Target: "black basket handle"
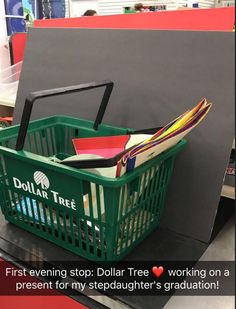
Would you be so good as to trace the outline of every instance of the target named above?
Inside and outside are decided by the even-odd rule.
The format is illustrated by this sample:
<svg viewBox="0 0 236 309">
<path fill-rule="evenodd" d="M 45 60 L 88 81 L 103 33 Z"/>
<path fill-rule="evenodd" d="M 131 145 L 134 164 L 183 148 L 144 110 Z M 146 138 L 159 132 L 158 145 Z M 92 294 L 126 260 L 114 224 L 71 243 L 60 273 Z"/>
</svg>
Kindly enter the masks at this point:
<svg viewBox="0 0 236 309">
<path fill-rule="evenodd" d="M 65 87 L 58 88 L 39 91 L 34 92 L 30 93 L 26 99 L 21 120 L 15 150 L 19 151 L 23 149 L 27 132 L 28 127 L 33 105 L 37 99 L 49 97 L 58 95 L 74 93 L 101 87 L 105 86 L 105 89 L 99 109 L 93 126 L 94 130 L 98 130 L 98 125 L 101 123 L 112 91 L 114 83 L 108 80 L 104 80 L 106 81 L 94 82 Z"/>
</svg>

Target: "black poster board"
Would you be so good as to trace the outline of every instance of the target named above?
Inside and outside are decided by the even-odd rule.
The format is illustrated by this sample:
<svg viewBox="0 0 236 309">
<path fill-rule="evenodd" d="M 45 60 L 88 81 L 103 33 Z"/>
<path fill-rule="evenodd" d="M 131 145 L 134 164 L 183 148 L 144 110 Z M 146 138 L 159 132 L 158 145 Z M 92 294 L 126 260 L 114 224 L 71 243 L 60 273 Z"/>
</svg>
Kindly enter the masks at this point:
<svg viewBox="0 0 236 309">
<path fill-rule="evenodd" d="M 193 106 L 204 97 L 213 102 L 213 107 L 206 119 L 188 136 L 188 146 L 177 158 L 162 223 L 162 227 L 204 242 L 209 242 L 219 200 L 224 175 L 231 149 L 234 133 L 234 44 L 233 33 L 219 32 L 131 30 L 57 29 L 30 29 L 14 114 L 14 122 L 19 123 L 25 98 L 29 92 L 45 89 L 107 79 L 113 80 L 116 84 L 103 122 L 127 127 L 140 128 L 159 126 L 166 123 Z M 68 98 L 52 98 L 35 105 L 32 119 L 57 114 L 66 114 L 88 119 L 94 119 L 102 92 L 97 90 L 88 94 L 72 95 Z"/>
</svg>

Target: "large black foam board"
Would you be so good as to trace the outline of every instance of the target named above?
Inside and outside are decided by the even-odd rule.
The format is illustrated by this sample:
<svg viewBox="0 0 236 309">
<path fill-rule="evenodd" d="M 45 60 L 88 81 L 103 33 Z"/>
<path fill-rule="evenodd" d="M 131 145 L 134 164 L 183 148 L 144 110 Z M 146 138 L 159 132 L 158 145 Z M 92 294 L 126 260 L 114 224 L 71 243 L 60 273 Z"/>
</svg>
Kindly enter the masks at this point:
<svg viewBox="0 0 236 309">
<path fill-rule="evenodd" d="M 111 124 L 139 128 L 158 126 L 166 123 L 194 105 L 204 96 L 214 103 L 213 107 L 206 119 L 189 135 L 187 148 L 178 156 L 167 200 L 165 213 L 162 219 L 162 226 L 200 241 L 209 242 L 219 200 L 225 168 L 228 162 L 234 134 L 234 43 L 233 33 L 219 32 L 130 30 L 86 29 L 31 29 L 29 35 L 19 87 L 14 115 L 14 123 L 19 123 L 25 98 L 29 92 L 44 89 L 98 80 L 111 79 L 116 83 L 104 121 Z M 53 98 L 36 103 L 32 119 L 55 114 L 67 114 L 88 119 L 94 119 L 102 91 L 97 90 L 88 94 L 84 93 L 67 97 Z"/>
</svg>

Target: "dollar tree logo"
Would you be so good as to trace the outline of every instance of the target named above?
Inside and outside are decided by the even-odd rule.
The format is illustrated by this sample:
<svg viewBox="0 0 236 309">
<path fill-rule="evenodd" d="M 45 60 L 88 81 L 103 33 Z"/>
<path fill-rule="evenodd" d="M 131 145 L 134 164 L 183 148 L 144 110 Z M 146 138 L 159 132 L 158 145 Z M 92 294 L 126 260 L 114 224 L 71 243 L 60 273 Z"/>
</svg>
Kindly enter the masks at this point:
<svg viewBox="0 0 236 309">
<path fill-rule="evenodd" d="M 37 185 L 41 185 L 42 189 L 48 189 L 50 185 L 49 179 L 48 178 L 44 173 L 40 171 L 36 171 L 33 176 L 34 178 L 34 180 Z"/>
<path fill-rule="evenodd" d="M 12 177 L 14 187 L 22 192 L 22 190 L 29 193 L 42 199 L 49 200 L 53 201 L 55 203 L 73 210 L 76 210 L 76 201 L 75 199 L 70 197 L 70 198 L 66 197 L 60 192 L 57 191 L 53 189 L 48 190 L 50 186 L 50 183 L 48 178 L 43 172 L 39 171 L 35 171 L 33 175 L 34 183 L 28 180 L 23 180 L 16 177 Z"/>
</svg>

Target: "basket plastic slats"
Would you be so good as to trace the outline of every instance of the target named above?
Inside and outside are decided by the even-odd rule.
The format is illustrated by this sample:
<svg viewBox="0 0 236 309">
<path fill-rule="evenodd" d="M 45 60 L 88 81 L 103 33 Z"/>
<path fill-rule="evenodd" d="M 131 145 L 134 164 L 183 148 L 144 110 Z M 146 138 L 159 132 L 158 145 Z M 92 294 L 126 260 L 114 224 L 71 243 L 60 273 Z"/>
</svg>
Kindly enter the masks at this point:
<svg viewBox="0 0 236 309">
<path fill-rule="evenodd" d="M 49 155 L 51 156 L 55 154 L 56 153 L 55 146 L 53 139 L 52 130 L 54 129 L 50 128 L 47 128 L 46 130 L 47 140 L 49 151 Z"/>
<path fill-rule="evenodd" d="M 105 245 L 104 232 L 105 226 L 104 228 L 104 223 L 106 219 L 105 216 L 105 211 L 103 215 L 102 213 L 101 206 L 102 201 L 104 205 L 104 199 L 103 188 L 101 185 L 95 184 L 97 208 L 97 222 L 100 223 L 96 226 L 100 229 L 99 238 L 100 252 L 101 258 L 105 258 Z"/>
<path fill-rule="evenodd" d="M 132 244 L 135 240 L 135 235 L 136 237 L 135 230 L 135 219 L 137 215 L 138 212 L 137 207 L 138 195 L 136 191 L 134 191 L 131 198 L 131 206 L 133 210 L 134 210 L 132 214 L 133 214 L 132 217 L 130 235 L 130 240 Z"/>
<path fill-rule="evenodd" d="M 9 191 L 9 196 L 10 196 L 12 200 L 10 202 L 9 200 L 10 207 L 14 209 L 16 211 L 12 212 L 11 211 L 10 217 L 11 215 L 12 219 L 18 221 L 16 220 L 22 221 L 24 220 L 23 209 L 20 200 L 20 195 L 19 197 L 18 193 L 15 193 L 10 190 Z M 19 204 L 20 214 L 17 208 L 17 204 Z"/>
<path fill-rule="evenodd" d="M 149 197 L 150 202 L 150 206 L 149 210 L 151 214 L 151 216 L 150 225 L 154 223 L 155 221 L 154 211 L 157 206 L 155 205 L 154 201 L 156 197 L 157 194 L 156 189 L 158 185 L 158 181 L 160 176 L 160 174 L 162 167 L 162 163 L 159 164 L 161 165 L 159 165 L 154 169 L 154 173 L 151 185 Z"/>
<path fill-rule="evenodd" d="M 22 208 L 22 213 L 23 221 L 29 225 L 30 223 L 30 218 L 29 211 L 26 199 L 25 200 L 25 196 L 22 196 L 18 194 L 18 197 L 19 203 L 22 207 L 21 210 Z M 23 205 L 22 204 L 26 205 L 25 206 L 25 211 L 26 215 L 24 215 Z"/>
<path fill-rule="evenodd" d="M 140 233 L 143 234 L 143 232 L 147 230 L 148 223 L 150 222 L 152 216 L 150 210 L 150 205 L 151 207 L 149 195 L 150 191 L 152 176 L 152 169 L 149 169 L 147 172 L 147 182 L 145 183 L 145 187 L 143 195 L 144 195 L 144 206 L 142 220 L 141 226 Z"/>
<path fill-rule="evenodd" d="M 69 149 L 69 141 L 70 143 L 69 134 L 69 129 L 70 128 L 66 127 L 64 129 L 65 138 L 64 139 L 64 149 L 65 151 Z"/>
<path fill-rule="evenodd" d="M 155 189 L 156 195 L 153 201 L 153 214 L 156 220 L 157 217 L 160 210 L 160 202 L 162 198 L 162 193 L 163 189 L 162 184 L 163 186 L 163 181 L 165 173 L 165 164 L 166 163 L 162 162 L 159 172 L 159 176 L 157 180 L 156 187 Z"/>
<path fill-rule="evenodd" d="M 41 131 L 37 131 L 39 132 L 36 132 L 36 142 L 38 145 L 40 150 L 38 151 L 41 151 L 37 154 L 44 156 L 45 156 L 43 144 L 42 140 Z"/>
<path fill-rule="evenodd" d="M 50 233 L 54 238 L 55 236 L 55 226 L 54 221 L 55 223 L 55 217 L 54 219 L 53 214 L 55 214 L 55 209 L 51 206 L 49 206 L 48 209 L 49 214 L 49 218 L 51 225 L 51 233 Z"/>
<path fill-rule="evenodd" d="M 54 127 L 52 127 L 48 130 L 50 130 L 50 135 L 48 136 L 51 136 L 52 146 L 53 150 L 53 154 L 56 154 L 57 152 L 57 147 L 56 142 L 55 131 Z"/>
<path fill-rule="evenodd" d="M 4 200 L 0 202 L 4 203 L 3 204 L 2 209 L 4 212 L 5 214 L 5 208 L 7 208 L 7 212 L 6 215 L 12 217 L 13 217 L 13 210 L 14 206 L 12 205 L 17 205 L 13 202 L 15 201 L 14 196 L 14 195 L 9 188 L 9 183 L 8 183 L 6 167 L 5 162 L 4 155 L 2 155 L 1 158 L 1 183 L 3 184 L 3 188 L 1 189 L 3 192 L 4 196 Z M 2 144 L 4 147 L 5 142 L 3 142 Z"/>
<path fill-rule="evenodd" d="M 38 215 L 39 227 L 40 230 L 44 232 L 45 232 L 45 229 L 44 224 L 46 224 L 46 220 L 47 222 L 45 215 L 43 216 L 44 220 L 42 218 L 40 210 L 39 202 L 36 200 L 35 202 Z"/>
<path fill-rule="evenodd" d="M 117 248 L 119 252 L 121 252 L 123 243 L 124 227 L 124 215 L 125 197 L 125 191 L 126 185 L 125 185 L 121 187 L 120 193 L 119 206 L 118 223 L 118 248 Z"/>
<path fill-rule="evenodd" d="M 172 171 L 175 159 L 175 157 L 172 157 L 165 161 L 165 173 L 163 177 L 163 181 L 162 186 L 163 190 L 161 191 L 160 204 L 158 215 L 158 221 L 159 221 L 163 211 L 165 199 L 166 194 Z"/>
<path fill-rule="evenodd" d="M 24 196 L 24 200 L 26 207 L 27 211 L 29 207 L 30 209 L 30 211 L 31 215 L 29 219 L 28 220 L 30 221 L 31 225 L 32 225 L 37 228 L 37 221 L 35 216 L 35 212 L 32 200 L 31 198 L 27 201 L 25 197 Z M 38 217 L 42 216 L 41 215 L 38 211 Z"/>
<path fill-rule="evenodd" d="M 75 136 L 76 129 L 68 127 L 65 127 L 64 132 L 65 130 L 65 138 L 64 149 L 65 153 L 72 154 L 73 152 L 73 145 L 72 140 Z"/>
<path fill-rule="evenodd" d="M 130 225 L 133 214 L 132 208 L 132 204 L 130 202 L 131 191 L 131 187 L 130 183 L 128 184 L 127 185 L 127 199 L 125 211 L 126 213 L 129 212 L 129 215 L 126 220 L 126 228 L 127 230 L 125 240 L 124 239 L 125 245 L 125 247 L 126 249 L 131 242 L 130 235 Z"/>
<path fill-rule="evenodd" d="M 45 156 L 49 156 L 50 154 L 48 142 L 48 139 L 46 135 L 46 130 L 44 129 L 42 129 L 40 133 L 40 140 L 43 151 L 43 155 Z"/>
<path fill-rule="evenodd" d="M 69 214 L 69 221 L 70 235 L 71 243 L 74 247 L 76 244 L 75 238 L 75 234 L 74 227 L 73 218 L 72 214 Z"/>
<path fill-rule="evenodd" d="M 130 232 L 131 234 L 130 227 L 130 223 L 132 219 L 130 218 L 135 217 L 135 209 L 133 209 L 134 204 L 132 204 L 133 197 L 132 199 L 132 196 L 130 201 L 131 188 L 131 184 L 129 183 L 124 185 L 121 189 L 120 209 L 122 218 L 118 233 L 119 233 L 118 244 L 117 252 L 118 254 L 125 250 L 128 244 L 128 241 L 130 245 Z M 133 195 L 135 195 L 135 191 L 133 191 Z"/>
<path fill-rule="evenodd" d="M 147 183 L 148 177 L 148 170 L 144 173 L 143 178 L 141 192 L 140 204 L 141 204 L 140 210 L 140 214 L 138 218 L 137 225 L 136 227 L 137 231 L 138 238 L 142 236 L 143 232 L 143 226 L 145 222 L 145 188 Z"/>
<path fill-rule="evenodd" d="M 62 217 L 62 221 L 61 223 L 64 229 L 63 236 L 64 236 L 63 238 L 65 242 L 69 242 L 68 237 L 67 223 L 66 221 L 67 213 L 66 209 L 63 209 L 63 212 L 62 210 L 60 214 Z"/>
<path fill-rule="evenodd" d="M 22 221 L 27 224 L 28 224 L 28 220 L 25 220 L 26 215 L 24 215 L 21 197 L 21 195 L 20 195 L 16 192 L 11 191 L 11 195 L 13 198 L 12 202 L 15 210 L 13 219 L 20 220 L 18 221 Z M 17 209 L 20 209 L 20 213 L 19 214 L 19 210 Z M 17 207 L 18 204 L 18 208 Z"/>
<path fill-rule="evenodd" d="M 40 153 L 38 153 L 42 156 L 47 156 L 47 154 L 45 150 L 45 146 L 43 142 L 42 130 L 41 130 L 37 132 L 36 137 L 37 135 L 37 140 L 36 140 L 39 146 L 41 147 L 39 147 L 40 149 Z"/>
<path fill-rule="evenodd" d="M 153 190 L 156 177 L 155 179 L 155 177 L 157 172 L 159 168 L 159 164 L 157 167 L 152 167 L 150 170 L 150 175 L 149 184 L 147 188 L 146 194 L 146 198 L 148 199 L 147 205 L 147 209 L 149 218 L 146 219 L 146 223 L 144 229 L 145 230 L 146 230 L 150 227 L 152 223 L 154 218 L 152 210 L 152 198 L 155 193 Z"/>
<path fill-rule="evenodd" d="M 90 183 L 88 195 L 89 199 L 88 198 L 89 206 L 89 218 L 92 220 L 89 220 L 89 221 L 91 225 L 92 234 L 90 231 L 90 238 L 88 239 L 90 248 L 90 250 L 89 250 L 91 254 L 95 254 L 96 250 L 96 235 L 94 221 L 94 216 L 93 207 L 95 207 L 95 204 L 97 199 L 96 197 L 93 201 L 92 196 L 92 186 L 94 186 L 94 184 L 92 183 Z M 88 229 L 88 225 L 86 221 L 87 231 Z M 91 237 L 92 235 L 92 239 Z"/>
<path fill-rule="evenodd" d="M 75 221 L 76 233 L 75 242 L 77 247 L 80 248 L 81 251 L 87 250 L 86 244 L 84 243 L 81 230 L 81 220 L 85 216 L 80 214 L 83 212 L 79 211 L 79 207 L 82 205 L 83 205 L 83 194 L 82 190 L 83 182 L 82 180 L 78 180 L 78 184 L 77 187 L 79 199 L 78 201 L 78 205 L 80 205 L 80 206 L 76 208 L 74 219 Z M 82 215 L 82 218 L 81 217 Z M 86 248 L 83 248 L 84 247 Z"/>
</svg>

